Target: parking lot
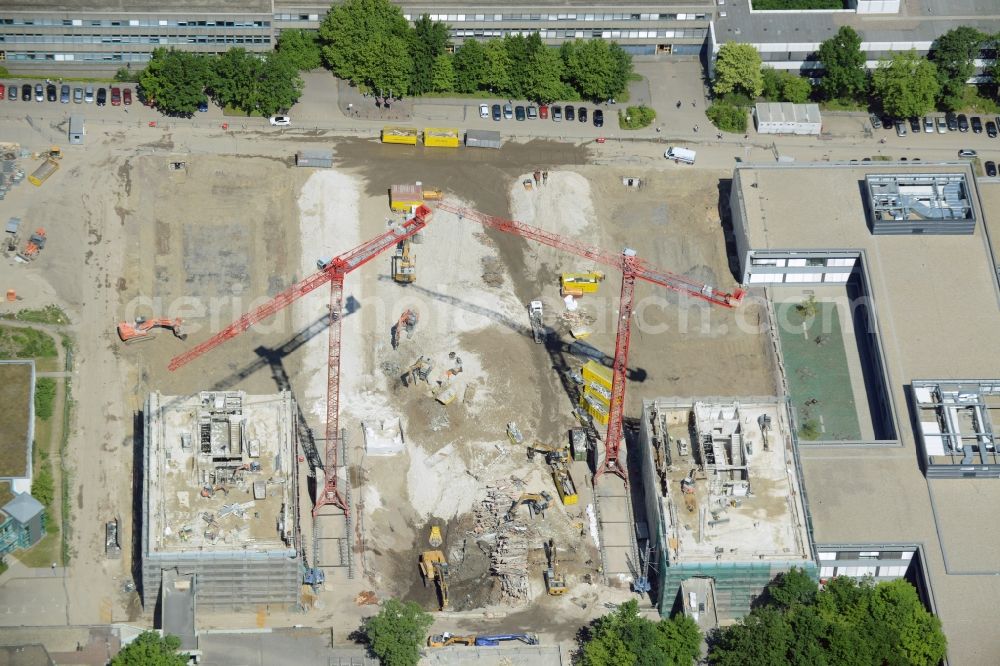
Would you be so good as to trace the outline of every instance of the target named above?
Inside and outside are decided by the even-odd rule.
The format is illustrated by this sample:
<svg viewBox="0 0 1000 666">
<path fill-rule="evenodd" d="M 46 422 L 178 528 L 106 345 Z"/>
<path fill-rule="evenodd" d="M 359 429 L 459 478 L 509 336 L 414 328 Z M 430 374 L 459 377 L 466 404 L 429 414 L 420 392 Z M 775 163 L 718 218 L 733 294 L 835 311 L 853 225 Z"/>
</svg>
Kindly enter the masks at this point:
<svg viewBox="0 0 1000 666">
<path fill-rule="evenodd" d="M 895 136 L 905 140 L 909 137 L 916 138 L 923 134 L 951 135 L 952 141 L 963 134 L 984 135 L 979 137 L 968 137 L 970 140 L 957 149 L 957 156 L 963 158 L 982 158 L 985 174 L 988 178 L 997 176 L 997 164 L 994 158 L 1000 156 L 1000 141 L 994 156 L 990 145 L 983 151 L 981 139 L 1000 139 L 1000 116 L 992 117 L 949 112 L 945 114 L 931 115 L 906 119 L 880 118 L 874 114 L 869 118 L 874 131 L 894 132 Z M 884 135 L 879 142 L 884 144 L 886 140 Z"/>
</svg>

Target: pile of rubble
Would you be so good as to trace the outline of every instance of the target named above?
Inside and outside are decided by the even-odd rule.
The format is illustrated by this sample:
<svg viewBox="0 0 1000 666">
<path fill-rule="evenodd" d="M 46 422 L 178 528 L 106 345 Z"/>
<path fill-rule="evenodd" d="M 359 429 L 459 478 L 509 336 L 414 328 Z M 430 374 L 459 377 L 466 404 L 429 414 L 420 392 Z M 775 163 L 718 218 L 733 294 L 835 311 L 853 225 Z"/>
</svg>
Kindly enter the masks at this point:
<svg viewBox="0 0 1000 666">
<path fill-rule="evenodd" d="M 516 518 L 508 521 L 508 513 L 513 503 L 522 494 L 525 483 L 513 475 L 509 480 L 501 480 L 487 485 L 486 496 L 474 506 L 475 521 L 473 533 L 480 548 L 490 556 L 490 571 L 496 578 L 495 591 L 497 595 L 496 603 L 515 605 L 526 603 L 529 599 L 528 572 L 529 528 Z"/>
</svg>

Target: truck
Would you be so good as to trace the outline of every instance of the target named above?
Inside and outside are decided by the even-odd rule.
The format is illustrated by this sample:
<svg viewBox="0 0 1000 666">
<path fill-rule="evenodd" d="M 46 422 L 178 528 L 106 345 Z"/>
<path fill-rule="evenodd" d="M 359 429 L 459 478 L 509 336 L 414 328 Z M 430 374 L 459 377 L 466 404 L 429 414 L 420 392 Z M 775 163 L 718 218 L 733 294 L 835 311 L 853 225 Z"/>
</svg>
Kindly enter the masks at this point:
<svg viewBox="0 0 1000 666">
<path fill-rule="evenodd" d="M 693 165 L 695 162 L 696 156 L 696 152 L 687 148 L 677 147 L 670 147 L 664 152 L 664 157 L 669 160 L 673 160 L 677 163 L 681 163 Z"/>
<path fill-rule="evenodd" d="M 59 169 L 59 163 L 50 157 L 43 162 L 28 178 L 29 182 L 36 186 L 40 186 L 54 173 Z"/>
</svg>

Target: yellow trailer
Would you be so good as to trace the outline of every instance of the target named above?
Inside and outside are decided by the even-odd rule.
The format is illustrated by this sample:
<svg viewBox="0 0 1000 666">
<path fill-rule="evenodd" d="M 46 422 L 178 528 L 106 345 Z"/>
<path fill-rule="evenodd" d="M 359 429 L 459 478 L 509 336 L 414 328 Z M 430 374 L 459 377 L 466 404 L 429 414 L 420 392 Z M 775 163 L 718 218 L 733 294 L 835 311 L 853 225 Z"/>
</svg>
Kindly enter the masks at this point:
<svg viewBox="0 0 1000 666">
<path fill-rule="evenodd" d="M 578 504 L 578 495 L 575 483 L 568 468 L 562 463 L 556 463 L 552 465 L 552 477 L 558 493 L 563 504 L 568 506 Z"/>
<path fill-rule="evenodd" d="M 390 206 L 393 211 L 408 213 L 414 208 L 423 204 L 423 191 L 420 184 L 397 184 L 390 187 Z"/>
<path fill-rule="evenodd" d="M 598 271 L 584 273 L 562 273 L 560 279 L 562 296 L 571 295 L 578 296 L 588 293 L 593 293 L 597 291 L 600 283 L 605 279 L 605 273 Z"/>
<path fill-rule="evenodd" d="M 29 182 L 36 186 L 40 186 L 54 173 L 59 169 L 59 163 L 50 158 L 44 161 L 28 178 Z"/>
<path fill-rule="evenodd" d="M 417 128 L 398 126 L 385 126 L 382 131 L 381 138 L 383 143 L 387 143 L 411 145 L 417 145 L 418 133 Z"/>
<path fill-rule="evenodd" d="M 458 148 L 460 145 L 460 133 L 458 129 L 452 128 L 424 128 L 424 145 L 428 147 L 437 147 Z"/>
</svg>

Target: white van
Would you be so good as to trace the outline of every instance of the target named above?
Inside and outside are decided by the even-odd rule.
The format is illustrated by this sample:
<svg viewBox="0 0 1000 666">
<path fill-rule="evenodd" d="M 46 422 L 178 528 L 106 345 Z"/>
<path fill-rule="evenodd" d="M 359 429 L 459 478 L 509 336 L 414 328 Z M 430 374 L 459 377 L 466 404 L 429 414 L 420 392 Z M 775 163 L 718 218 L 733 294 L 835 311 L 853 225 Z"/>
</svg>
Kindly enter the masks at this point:
<svg viewBox="0 0 1000 666">
<path fill-rule="evenodd" d="M 665 151 L 664 156 L 667 160 L 672 160 L 678 163 L 695 164 L 696 152 L 689 149 L 678 147 L 670 147 Z"/>
</svg>

